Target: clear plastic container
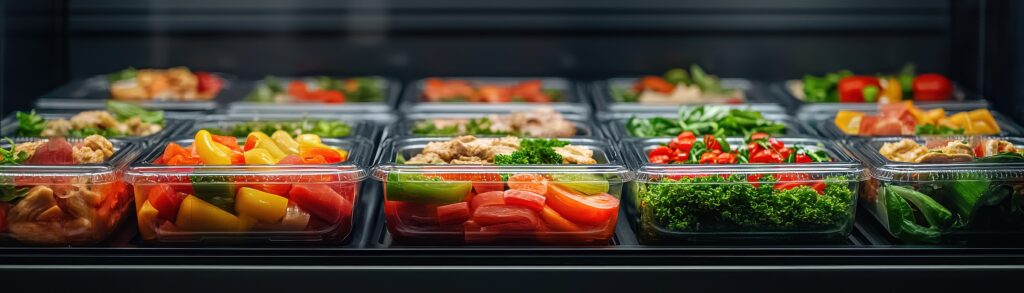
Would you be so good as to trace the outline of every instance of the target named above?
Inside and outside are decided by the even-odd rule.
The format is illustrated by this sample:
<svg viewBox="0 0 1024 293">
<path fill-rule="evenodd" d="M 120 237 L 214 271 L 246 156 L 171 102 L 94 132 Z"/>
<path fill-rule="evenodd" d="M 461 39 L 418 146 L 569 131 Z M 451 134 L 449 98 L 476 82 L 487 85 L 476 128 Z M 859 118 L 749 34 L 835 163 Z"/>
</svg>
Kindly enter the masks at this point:
<svg viewBox="0 0 1024 293">
<path fill-rule="evenodd" d="M 398 157 L 409 158 L 420 153 L 428 143 L 448 141 L 452 138 L 393 138 L 385 141 L 372 175 L 384 185 L 386 227 L 396 243 L 410 245 L 511 245 L 520 244 L 543 245 L 608 245 L 617 222 L 622 184 L 632 179 L 632 174 L 624 165 L 613 145 L 598 140 L 581 138 L 561 139 L 573 145 L 593 150 L 597 165 L 527 165 L 509 166 L 487 165 L 410 165 L 399 163 Z M 549 179 L 543 188 L 536 184 L 519 185 L 523 180 L 512 178 L 539 178 Z M 518 190 L 534 190 L 532 196 L 523 194 Z M 510 197 L 522 198 L 517 204 L 510 203 Z M 524 200 L 533 197 L 541 202 Z"/>
<path fill-rule="evenodd" d="M 623 114 L 628 115 L 646 113 L 660 113 L 675 112 L 675 105 L 686 105 L 685 103 L 675 104 L 652 104 L 630 103 L 617 101 L 611 92 L 615 89 L 629 89 L 635 84 L 638 78 L 632 77 L 630 78 L 613 78 L 591 83 L 590 88 L 593 98 L 593 102 L 599 119 L 607 119 L 622 118 Z M 723 103 L 719 105 L 741 105 L 765 113 L 786 113 L 785 109 L 781 107 L 778 101 L 773 100 L 774 96 L 763 94 L 759 91 L 755 91 L 756 83 L 746 79 L 732 78 L 721 78 L 722 88 L 740 90 L 744 92 L 745 101 L 734 104 Z M 695 105 L 711 103 L 694 102 L 689 104 Z"/>
<path fill-rule="evenodd" d="M 878 103 L 809 103 L 805 101 L 803 92 L 796 92 L 795 88 L 802 88 L 803 80 L 786 80 L 788 81 L 776 82 L 771 85 L 770 92 L 777 97 L 784 105 L 788 105 L 788 108 L 795 110 L 799 119 L 807 119 L 820 120 L 835 113 L 840 110 L 865 111 L 872 111 L 877 110 Z M 919 107 L 930 109 L 935 108 L 959 109 L 968 108 L 973 109 L 989 107 L 989 103 L 981 97 L 976 95 L 968 95 L 958 87 L 954 85 L 953 101 L 932 102 L 924 101 L 915 101 L 915 104 Z"/>
<path fill-rule="evenodd" d="M 637 177 L 629 186 L 626 197 L 629 202 L 627 213 L 635 222 L 641 243 L 653 244 L 692 242 L 724 242 L 747 241 L 784 242 L 809 241 L 838 241 L 848 236 L 853 227 L 858 187 L 862 180 L 863 170 L 859 162 L 854 160 L 846 149 L 830 141 L 806 138 L 777 138 L 788 146 L 802 145 L 813 150 L 821 149 L 831 158 L 833 162 L 789 164 L 738 164 L 716 165 L 680 164 L 655 164 L 648 161 L 647 154 L 655 148 L 668 143 L 671 138 L 657 138 L 625 142 L 625 150 Z M 728 138 L 729 145 L 745 145 L 740 138 Z M 793 188 L 783 196 L 780 187 Z M 778 179 L 784 179 L 784 183 L 771 185 Z M 795 189 L 799 186 L 807 186 L 811 189 Z"/>
<path fill-rule="evenodd" d="M 426 136 L 413 133 L 415 126 L 419 123 L 436 119 L 462 119 L 481 118 L 490 115 L 506 115 L 514 111 L 508 110 L 503 111 L 483 111 L 472 113 L 413 113 L 405 115 L 403 119 L 389 129 L 388 136 Z M 600 137 L 602 133 L 599 128 L 591 124 L 586 116 L 573 113 L 561 114 L 564 119 L 571 122 L 575 125 L 575 137 Z"/>
<path fill-rule="evenodd" d="M 244 95 L 240 100 L 229 103 L 228 113 L 232 114 L 275 113 L 351 113 L 355 114 L 364 113 L 380 113 L 392 111 L 398 102 L 401 90 L 401 84 L 395 80 L 374 76 L 372 78 L 380 85 L 384 100 L 372 102 L 348 102 L 335 104 L 325 103 L 297 102 L 293 103 L 275 102 L 258 102 L 246 101 Z M 265 82 L 261 81 L 247 82 L 241 86 L 245 92 L 250 93 Z M 291 77 L 279 77 L 282 88 L 287 88 L 287 83 L 301 78 Z M 309 80 L 312 78 L 306 78 L 302 80 Z"/>
<path fill-rule="evenodd" d="M 837 127 L 834 122 L 836 113 L 834 111 L 828 118 L 821 120 L 817 120 L 809 122 L 812 127 L 822 136 L 834 139 L 842 139 L 861 138 L 867 136 L 853 135 L 847 134 Z M 1001 131 L 1000 135 L 1020 135 L 1024 130 L 1017 124 L 1007 117 L 995 111 L 989 111 L 999 126 Z M 975 109 L 963 109 L 962 108 L 957 110 L 948 110 L 947 115 L 951 115 L 956 113 L 969 111 Z M 878 114 L 877 109 L 869 111 L 862 111 L 868 114 Z M 913 137 L 916 135 L 908 135 L 907 137 Z M 924 109 L 931 109 L 929 108 L 921 107 Z"/>
<path fill-rule="evenodd" d="M 379 130 L 378 124 L 392 123 L 395 119 L 391 114 L 380 113 L 359 115 L 294 114 L 271 113 L 271 114 L 237 115 L 209 115 L 197 121 L 189 127 L 181 128 L 175 136 L 195 134 L 197 130 L 206 129 L 216 134 L 227 135 L 237 134 L 244 137 L 249 133 L 232 133 L 233 127 L 250 122 L 289 122 L 307 121 L 314 122 L 318 121 L 341 122 L 348 126 L 348 135 L 341 136 L 319 135 L 324 138 L 337 138 L 360 137 L 375 141 Z M 298 133 L 290 133 L 294 136 Z"/>
<path fill-rule="evenodd" d="M 805 136 L 812 137 L 818 134 L 799 121 L 788 115 L 783 113 L 764 113 L 763 116 L 768 120 L 780 122 L 786 125 L 786 132 L 782 135 L 792 137 Z M 624 139 L 630 139 L 641 138 L 632 135 L 625 126 L 630 118 L 616 118 L 604 122 L 604 125 L 607 137 L 623 140 Z M 645 118 L 662 117 L 672 119 L 678 119 L 679 115 L 671 113 L 644 113 L 642 114 L 631 114 L 630 117 Z"/>
<path fill-rule="evenodd" d="M 191 122 L 172 115 L 166 115 L 163 128 L 158 132 L 145 136 L 134 137 L 130 136 L 116 137 L 109 137 L 125 140 L 137 141 L 141 144 L 145 144 L 157 142 L 175 133 L 182 128 L 187 127 Z M 15 115 L 11 115 L 0 121 L 0 137 L 15 137 L 20 127 Z M 69 119 L 80 112 L 39 112 L 36 114 L 48 121 L 54 119 Z"/>
<path fill-rule="evenodd" d="M 562 78 L 544 77 L 529 77 L 515 78 L 493 77 L 437 77 L 444 80 L 465 80 L 475 85 L 479 84 L 492 85 L 511 85 L 530 80 L 541 80 L 543 89 L 559 91 L 562 95 L 561 101 L 554 101 L 550 103 L 529 103 L 521 102 L 499 103 L 435 102 L 427 102 L 423 100 L 422 92 L 427 79 L 420 79 L 406 87 L 399 108 L 402 113 L 440 112 L 447 113 L 489 111 L 495 110 L 504 111 L 510 110 L 515 111 L 527 111 L 540 106 L 549 106 L 562 113 L 573 113 L 586 116 L 590 114 L 590 104 L 585 98 L 577 92 L 571 81 Z"/>
<path fill-rule="evenodd" d="M 76 80 L 62 86 L 44 95 L 37 100 L 35 107 L 39 109 L 54 110 L 83 110 L 104 108 L 107 100 L 111 99 L 109 91 L 109 83 L 107 75 L 98 75 L 86 79 Z M 233 85 L 236 79 L 230 75 L 222 73 L 212 73 L 223 81 L 223 88 L 212 100 L 180 101 L 139 101 L 139 105 L 151 110 L 188 111 L 206 112 L 216 110 L 219 102 L 226 102 L 231 96 L 235 96 Z"/>
<path fill-rule="evenodd" d="M 863 186 L 859 197 L 865 208 L 896 238 L 912 244 L 943 243 L 963 241 L 1021 239 L 1024 233 L 1024 163 L 1016 162 L 966 163 L 909 163 L 890 161 L 878 152 L 885 143 L 896 142 L 906 138 L 891 137 L 861 140 L 850 146 L 865 165 L 869 178 Z M 974 137 L 973 139 L 996 139 L 1007 140 L 1018 148 L 1024 147 L 1024 139 L 1016 137 Z M 972 140 L 966 137 L 930 138 L 939 145 L 941 140 Z M 912 220 L 900 211 L 910 208 Z M 914 138 L 919 144 L 927 143 L 925 138 Z M 929 219 L 924 216 L 926 209 L 933 218 Z M 895 201 L 891 199 L 907 199 L 903 201 Z"/>
<path fill-rule="evenodd" d="M 128 164 L 138 155 L 139 150 L 136 142 L 111 139 L 115 153 L 103 163 L 68 165 L 0 165 L 0 243 L 8 243 L 30 245 L 61 246 L 94 245 L 104 242 L 121 223 L 132 201 L 131 189 L 127 187 L 121 176 Z M 14 139 L 15 144 L 40 140 L 29 138 Z M 0 141 L 0 148 L 7 149 L 11 147 L 8 141 Z M 81 139 L 68 139 L 73 145 Z"/>
<path fill-rule="evenodd" d="M 323 138 L 323 144 L 349 151 L 347 160 L 341 163 L 317 165 L 207 165 L 169 166 L 152 163 L 164 152 L 165 145 L 155 145 L 129 168 L 125 178 L 135 195 L 138 224 L 142 240 L 148 243 L 193 243 L 212 244 L 245 242 L 262 243 L 295 243 L 342 242 L 352 230 L 354 206 L 360 193 L 361 182 L 366 178 L 366 166 L 372 153 L 369 142 L 362 138 L 345 139 Z M 171 140 L 182 146 L 192 145 L 193 138 Z M 168 204 L 168 198 L 180 200 L 178 205 Z M 239 138 L 239 145 L 244 144 L 245 138 Z"/>
</svg>

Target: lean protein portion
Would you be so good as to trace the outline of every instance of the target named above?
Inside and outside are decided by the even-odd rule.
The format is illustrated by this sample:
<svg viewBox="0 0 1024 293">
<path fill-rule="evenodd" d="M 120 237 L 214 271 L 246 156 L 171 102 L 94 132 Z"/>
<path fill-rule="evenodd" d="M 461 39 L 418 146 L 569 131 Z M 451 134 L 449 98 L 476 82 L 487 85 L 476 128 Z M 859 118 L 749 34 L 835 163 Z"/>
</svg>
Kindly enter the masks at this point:
<svg viewBox="0 0 1024 293">
<path fill-rule="evenodd" d="M 530 111 L 522 112 L 515 112 L 508 114 L 491 114 L 479 118 L 457 119 L 429 119 L 418 122 L 412 129 L 413 134 L 421 135 L 516 135 L 529 137 L 562 138 L 575 136 L 577 129 L 575 123 L 564 118 L 561 113 L 549 107 L 541 107 Z"/>
</svg>

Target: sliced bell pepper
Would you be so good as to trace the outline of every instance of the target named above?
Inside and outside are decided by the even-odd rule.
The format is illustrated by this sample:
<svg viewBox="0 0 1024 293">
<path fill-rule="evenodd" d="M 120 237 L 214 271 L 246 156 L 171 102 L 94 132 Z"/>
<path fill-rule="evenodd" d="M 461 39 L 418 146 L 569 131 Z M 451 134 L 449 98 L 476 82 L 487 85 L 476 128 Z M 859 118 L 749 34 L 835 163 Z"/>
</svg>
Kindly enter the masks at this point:
<svg viewBox="0 0 1024 293">
<path fill-rule="evenodd" d="M 232 163 L 231 156 L 232 150 L 226 146 L 219 143 L 214 140 L 212 135 L 206 130 L 201 130 L 196 133 L 194 143 L 196 150 L 204 164 L 209 165 L 231 165 Z"/>
<path fill-rule="evenodd" d="M 175 222 L 175 226 L 179 229 L 186 231 L 225 232 L 236 232 L 241 231 L 245 228 L 246 224 L 236 216 L 221 209 L 194 196 L 189 195 L 183 201 Z"/>
<path fill-rule="evenodd" d="M 471 192 L 472 187 L 472 183 L 468 181 L 446 181 L 436 177 L 429 177 L 419 174 L 401 174 L 393 173 L 388 175 L 387 181 L 385 183 L 385 196 L 387 201 L 397 201 L 430 204 L 448 204 L 460 202 Z"/>
<path fill-rule="evenodd" d="M 253 149 L 264 149 L 277 161 L 287 155 L 276 143 L 272 138 L 263 132 L 256 131 L 251 133 L 246 137 L 245 150 L 246 151 Z"/>
<path fill-rule="evenodd" d="M 145 201 L 138 212 L 138 225 L 140 233 L 145 240 L 156 239 L 156 234 L 155 225 L 159 212 L 149 201 Z"/>
<path fill-rule="evenodd" d="M 287 154 L 299 154 L 299 144 L 292 138 L 290 134 L 282 130 L 278 130 L 271 135 L 272 139 L 281 150 Z"/>
<path fill-rule="evenodd" d="M 470 219 L 471 214 L 468 202 L 460 202 L 458 203 L 450 204 L 437 207 L 437 214 L 439 225 L 450 225 L 461 224 Z"/>
<path fill-rule="evenodd" d="M 229 212 L 234 212 L 234 204 L 235 187 L 230 176 L 216 175 L 205 175 L 198 171 L 194 171 L 197 172 L 189 176 L 192 183 L 192 188 L 194 191 L 194 196 L 222 209 Z"/>
<path fill-rule="evenodd" d="M 320 161 L 314 158 L 318 156 L 321 157 L 324 162 L 328 164 L 343 162 L 346 158 L 342 156 L 342 153 L 333 148 L 327 147 L 312 146 L 300 145 L 300 156 L 305 162 L 309 163 L 309 161 L 317 160 L 318 163 Z"/>
<path fill-rule="evenodd" d="M 294 203 L 314 216 L 330 224 L 336 224 L 341 219 L 347 215 L 351 215 L 352 211 L 352 203 L 343 197 L 325 184 L 294 184 L 289 193 L 289 197 Z"/>
<path fill-rule="evenodd" d="M 343 150 L 332 147 L 322 143 L 320 136 L 313 134 L 302 134 L 297 136 L 295 140 L 299 146 L 300 154 L 302 149 L 307 148 L 324 148 L 336 151 L 342 158 L 347 158 L 347 152 Z"/>
<path fill-rule="evenodd" d="M 274 158 L 272 154 L 266 149 L 259 148 L 255 148 L 244 152 L 244 159 L 246 164 L 251 165 L 270 165 L 275 164 L 278 160 Z"/>
<path fill-rule="evenodd" d="M 247 187 L 243 187 L 237 192 L 235 200 L 235 209 L 239 215 L 246 215 L 264 223 L 275 223 L 281 220 L 285 216 L 288 205 L 288 199 L 284 197 Z"/>
</svg>

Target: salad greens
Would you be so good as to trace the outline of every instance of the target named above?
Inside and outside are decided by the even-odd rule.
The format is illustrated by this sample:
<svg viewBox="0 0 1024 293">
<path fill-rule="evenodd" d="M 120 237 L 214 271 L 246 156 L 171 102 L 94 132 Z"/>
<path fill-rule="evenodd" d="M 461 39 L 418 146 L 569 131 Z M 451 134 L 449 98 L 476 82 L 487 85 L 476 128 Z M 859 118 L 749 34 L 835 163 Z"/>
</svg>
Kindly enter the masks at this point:
<svg viewBox="0 0 1024 293">
<path fill-rule="evenodd" d="M 681 84 L 688 86 L 696 86 L 700 89 L 702 93 L 711 94 L 725 94 L 733 90 L 723 88 L 718 77 L 706 73 L 699 65 L 693 64 L 688 71 L 682 68 L 674 68 L 667 71 L 662 77 L 667 82 L 674 86 Z M 618 102 L 633 103 L 637 102 L 641 93 L 635 89 L 625 88 L 611 88 L 611 96 Z"/>
<path fill-rule="evenodd" d="M 24 152 L 17 152 L 15 148 L 16 144 L 13 140 L 9 138 L 5 138 L 9 145 L 9 149 L 4 149 L 0 148 L 0 165 L 18 165 L 22 163 L 28 159 L 29 154 Z"/>
<path fill-rule="evenodd" d="M 146 110 L 142 107 L 135 104 L 115 101 L 107 101 L 106 106 L 106 111 L 110 113 L 116 120 L 123 122 L 137 116 L 144 123 L 154 124 L 163 126 L 165 122 L 164 111 L 152 111 Z M 33 111 L 27 113 L 18 111 L 16 117 L 19 124 L 17 135 L 22 136 L 40 136 L 46 127 L 46 119 Z M 89 127 L 91 128 L 74 129 L 68 130 L 68 136 L 75 137 L 83 137 L 91 135 L 99 135 L 110 137 L 125 136 L 126 134 L 112 128 L 102 129 L 103 128 Z"/>
<path fill-rule="evenodd" d="M 626 123 L 626 128 L 630 135 L 637 137 L 675 136 L 684 131 L 690 131 L 699 136 L 707 134 L 718 136 L 748 136 L 753 133 L 760 132 L 772 135 L 781 135 L 786 133 L 786 124 L 765 119 L 760 112 L 750 110 L 732 109 L 722 106 L 702 106 L 680 108 L 679 117 L 675 120 L 661 117 L 645 118 L 631 117 Z"/>
<path fill-rule="evenodd" d="M 921 125 L 917 125 L 915 128 L 915 134 L 920 135 L 960 135 L 964 134 L 965 130 L 961 128 L 952 128 L 944 125 L 928 124 Z"/>
<path fill-rule="evenodd" d="M 17 135 L 22 136 L 38 136 L 45 130 L 46 120 L 41 116 L 35 113 L 34 109 L 30 113 L 20 112 L 16 112 L 16 119 L 19 125 Z"/>
<path fill-rule="evenodd" d="M 319 120 L 304 119 L 297 121 L 252 121 L 240 123 L 221 128 L 205 128 L 213 134 L 241 137 L 247 136 L 251 132 L 259 131 L 269 134 L 281 130 L 293 135 L 306 134 L 314 134 L 323 137 L 345 137 L 351 135 L 351 125 L 343 121 L 331 120 Z"/>
<path fill-rule="evenodd" d="M 443 127 L 438 127 L 430 120 L 426 120 L 417 122 L 412 129 L 412 133 L 417 135 L 434 136 L 474 135 L 519 135 L 518 133 L 514 133 L 502 131 L 491 131 L 492 121 L 485 117 L 483 118 L 473 118 L 468 120 L 464 126 L 464 130 L 460 131 L 459 125 L 451 125 Z"/>
<path fill-rule="evenodd" d="M 310 85 L 312 89 L 342 92 L 344 95 L 345 102 L 376 102 L 385 100 L 384 86 L 379 79 L 371 77 L 356 77 L 345 79 L 338 79 L 325 76 L 319 76 L 308 79 L 301 79 L 292 82 L 304 82 Z M 290 94 L 286 88 L 287 84 L 280 79 L 274 76 L 266 76 L 246 98 L 246 101 L 259 102 L 275 102 L 275 98 L 279 95 Z"/>
<path fill-rule="evenodd" d="M 843 177 L 829 177 L 824 180 L 824 190 L 820 193 L 812 186 L 797 186 L 790 189 L 779 188 L 783 183 L 772 176 L 752 179 L 740 174 L 732 174 L 726 178 L 717 175 L 689 177 L 683 177 L 676 180 L 667 177 L 641 187 L 639 196 L 644 206 L 643 219 L 646 225 L 653 225 L 676 231 L 699 232 L 732 231 L 796 231 L 838 228 L 851 221 L 851 212 L 853 201 L 851 189 Z"/>
<path fill-rule="evenodd" d="M 149 111 L 140 106 L 135 104 L 115 101 L 107 101 L 107 111 L 111 113 L 117 120 L 124 121 L 134 117 L 139 117 L 142 122 L 152 124 L 163 125 L 165 121 L 164 112 L 162 111 Z"/>
<path fill-rule="evenodd" d="M 555 152 L 553 148 L 568 145 L 568 142 L 556 139 L 521 139 L 519 150 L 507 155 L 496 155 L 493 162 L 497 165 L 524 165 L 547 164 L 561 164 L 563 160 L 562 156 Z"/>
<path fill-rule="evenodd" d="M 828 73 L 822 76 L 804 75 L 803 80 L 803 90 L 806 102 L 814 103 L 825 102 L 839 102 L 839 95 L 838 84 L 841 79 L 847 77 L 855 75 L 851 70 L 841 70 L 840 71 Z M 915 69 L 913 64 L 906 64 L 895 78 L 899 81 L 904 97 L 913 97 L 913 80 L 916 76 Z"/>
</svg>

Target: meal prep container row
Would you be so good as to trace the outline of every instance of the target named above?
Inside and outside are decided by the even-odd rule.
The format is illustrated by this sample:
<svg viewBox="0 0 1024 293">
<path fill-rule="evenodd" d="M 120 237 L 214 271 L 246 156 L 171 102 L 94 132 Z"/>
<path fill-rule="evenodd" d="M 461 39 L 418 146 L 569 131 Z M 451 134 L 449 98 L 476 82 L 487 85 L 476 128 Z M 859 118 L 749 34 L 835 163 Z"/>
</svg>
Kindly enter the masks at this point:
<svg viewBox="0 0 1024 293">
<path fill-rule="evenodd" d="M 850 135 L 844 132 L 836 126 L 834 122 L 837 112 L 825 113 L 824 112 L 813 115 L 816 118 L 821 117 L 824 119 L 818 120 L 811 120 L 807 123 L 823 137 L 834 139 L 846 139 L 867 138 L 864 136 L 854 135 Z M 1019 135 L 1024 133 L 1024 129 L 1012 120 L 996 111 L 989 111 L 998 125 L 1001 131 L 1000 135 L 1010 136 Z M 962 105 L 958 105 L 953 109 L 947 108 L 947 115 L 951 115 L 957 113 L 970 111 L 978 108 L 968 108 Z M 878 112 L 877 107 L 874 109 L 861 111 L 869 115 L 876 115 Z M 930 108 L 921 107 L 925 110 Z M 915 137 L 913 135 L 905 137 Z M 804 119 L 809 121 L 809 118 Z"/>
<path fill-rule="evenodd" d="M 649 118 L 662 117 L 670 119 L 678 119 L 679 115 L 674 113 L 644 113 L 640 114 L 633 114 L 629 117 L 616 118 L 603 121 L 605 132 L 607 137 L 621 140 L 642 138 L 632 135 L 626 127 L 627 123 L 631 117 L 644 118 Z M 766 120 L 781 122 L 786 125 L 786 132 L 784 136 L 796 137 L 799 136 L 805 136 L 812 137 L 818 135 L 815 131 L 787 114 L 781 113 L 764 113 L 763 115 Z"/>
<path fill-rule="evenodd" d="M 616 101 L 612 93 L 612 89 L 619 88 L 630 88 L 639 78 L 614 78 L 593 82 L 588 85 L 593 104 L 599 120 L 622 118 L 622 114 L 628 115 L 632 114 L 663 113 L 675 112 L 678 105 L 698 105 L 702 103 L 684 104 L 652 104 L 630 103 Z M 732 78 L 721 78 L 723 88 L 744 91 L 746 102 L 736 104 L 764 113 L 787 113 L 786 109 L 784 109 L 774 95 L 768 95 L 762 92 L 758 83 L 746 79 Z M 717 104 L 721 105 L 734 105 L 732 104 Z"/>
<path fill-rule="evenodd" d="M 240 83 L 245 95 L 234 99 L 229 105 L 227 112 L 231 114 L 285 113 L 308 113 L 312 114 L 319 113 L 329 114 L 344 113 L 356 114 L 363 113 L 389 113 L 395 108 L 400 97 L 401 83 L 395 80 L 377 76 L 371 76 L 381 87 L 384 96 L 382 101 L 368 102 L 348 102 L 335 104 L 329 103 L 303 102 L 289 103 L 267 102 L 253 102 L 244 100 L 247 95 L 265 82 L 261 81 L 253 81 Z M 286 88 L 289 82 L 300 79 L 296 77 L 280 77 L 279 80 L 282 88 Z"/>
<path fill-rule="evenodd" d="M 413 82 L 405 90 L 399 108 L 402 113 L 412 113 L 435 112 L 446 113 L 492 111 L 497 110 L 502 111 L 506 110 L 527 111 L 540 106 L 549 106 L 562 113 L 574 113 L 586 116 L 590 114 L 590 104 L 586 97 L 577 92 L 573 82 L 562 78 L 540 77 L 507 78 L 495 77 L 439 77 L 446 80 L 465 80 L 475 84 L 510 85 L 529 80 L 541 80 L 543 89 L 560 90 L 564 96 L 562 101 L 546 103 L 529 103 L 525 102 L 501 103 L 476 103 L 454 102 L 428 102 L 423 100 L 422 93 L 426 79 L 421 79 Z"/>
<path fill-rule="evenodd" d="M 165 112 L 165 122 L 163 128 L 158 132 L 150 135 L 138 137 L 125 136 L 121 137 L 107 137 L 110 139 L 117 139 L 137 142 L 141 147 L 153 143 L 157 143 L 168 137 L 172 136 L 183 128 L 186 128 L 192 124 L 192 116 L 187 114 L 171 112 Z M 19 128 L 19 124 L 14 114 L 13 114 L 0 121 L 0 137 L 15 137 Z M 38 115 L 48 121 L 54 119 L 69 119 L 79 113 L 78 111 L 68 112 L 63 111 L 51 112 L 37 112 Z"/>
<path fill-rule="evenodd" d="M 492 114 L 499 115 L 511 114 L 517 110 L 507 109 L 505 110 L 500 110 L 469 112 L 443 113 L 411 113 L 404 115 L 403 119 L 388 129 L 387 136 L 419 136 L 413 133 L 414 127 L 419 123 L 436 119 L 462 119 L 481 118 Z M 601 137 L 603 134 L 600 128 L 590 123 L 590 119 L 586 115 L 575 113 L 561 113 L 562 117 L 575 125 L 576 129 L 576 137 Z"/>
</svg>

